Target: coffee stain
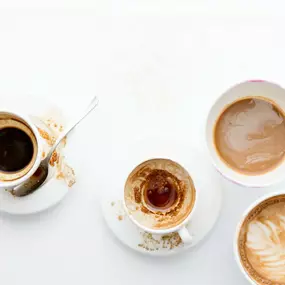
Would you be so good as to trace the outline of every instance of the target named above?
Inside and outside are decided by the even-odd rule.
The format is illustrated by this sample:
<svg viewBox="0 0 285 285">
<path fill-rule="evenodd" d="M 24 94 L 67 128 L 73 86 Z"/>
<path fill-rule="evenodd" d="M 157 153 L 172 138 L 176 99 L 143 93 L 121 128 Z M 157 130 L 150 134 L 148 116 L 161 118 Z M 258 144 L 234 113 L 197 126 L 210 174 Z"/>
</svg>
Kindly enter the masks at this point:
<svg viewBox="0 0 285 285">
<path fill-rule="evenodd" d="M 133 189 L 134 194 L 134 198 L 136 203 L 141 203 L 141 191 L 139 187 L 134 187 L 134 191 Z"/>
<path fill-rule="evenodd" d="M 138 244 L 138 248 L 139 247 L 147 251 L 172 250 L 173 250 L 182 246 L 183 244 L 182 240 L 178 233 L 172 233 L 164 235 L 154 235 L 150 233 L 145 232 L 141 232 L 142 242 Z"/>
<path fill-rule="evenodd" d="M 73 168 L 68 165 L 65 161 L 65 157 L 62 153 L 62 149 L 66 146 L 67 138 L 65 137 L 58 147 L 56 151 L 54 151 L 52 155 L 49 163 L 52 167 L 56 167 L 56 172 L 55 177 L 59 180 L 64 180 L 68 187 L 71 188 L 76 182 L 75 173 Z M 63 131 L 63 125 L 61 125 L 52 118 L 50 117 L 46 119 L 39 119 L 45 126 L 48 126 L 47 130 L 45 130 L 41 127 L 37 127 L 41 137 L 43 138 L 47 145 L 46 150 L 42 152 L 46 155 L 49 151 L 49 150 L 53 145 L 58 137 L 60 132 Z"/>
</svg>

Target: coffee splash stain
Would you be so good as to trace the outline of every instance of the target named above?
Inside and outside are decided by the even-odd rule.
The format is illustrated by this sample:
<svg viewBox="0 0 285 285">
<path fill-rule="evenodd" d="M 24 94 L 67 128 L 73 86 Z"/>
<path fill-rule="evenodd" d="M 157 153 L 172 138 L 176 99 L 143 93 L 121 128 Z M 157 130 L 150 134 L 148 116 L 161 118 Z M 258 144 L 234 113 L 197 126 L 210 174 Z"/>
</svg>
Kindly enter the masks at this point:
<svg viewBox="0 0 285 285">
<path fill-rule="evenodd" d="M 154 235 L 150 233 L 145 232 L 141 232 L 142 242 L 143 243 L 138 244 L 138 247 L 142 248 L 147 251 L 171 250 L 182 246 L 183 244 L 182 240 L 178 233 L 172 233 L 165 235 Z"/>
<path fill-rule="evenodd" d="M 178 248 L 183 247 L 183 243 L 182 240 L 177 232 L 172 233 L 163 235 L 159 235 L 153 234 L 143 231 L 142 231 L 137 228 L 139 232 L 139 236 L 137 246 L 142 249 L 146 251 L 169 251 L 174 250 Z M 115 208 L 111 211 L 114 211 L 114 215 L 116 219 L 119 223 L 124 222 L 128 217 L 125 211 L 122 200 L 118 200 L 110 202 L 110 207 Z"/>
<path fill-rule="evenodd" d="M 61 143 L 53 153 L 49 163 L 51 167 L 56 167 L 56 172 L 55 177 L 59 180 L 64 180 L 68 187 L 71 188 L 76 182 L 75 173 L 73 168 L 68 165 L 65 161 L 65 157 L 62 153 L 63 148 L 67 145 L 67 138 L 65 137 Z M 48 128 L 45 130 L 41 127 L 37 127 L 41 137 L 43 138 L 47 145 L 46 149 L 42 152 L 43 159 L 48 154 L 49 150 L 53 145 L 58 137 L 60 133 L 64 129 L 62 124 L 60 124 L 51 118 L 46 119 L 39 119 Z"/>
</svg>

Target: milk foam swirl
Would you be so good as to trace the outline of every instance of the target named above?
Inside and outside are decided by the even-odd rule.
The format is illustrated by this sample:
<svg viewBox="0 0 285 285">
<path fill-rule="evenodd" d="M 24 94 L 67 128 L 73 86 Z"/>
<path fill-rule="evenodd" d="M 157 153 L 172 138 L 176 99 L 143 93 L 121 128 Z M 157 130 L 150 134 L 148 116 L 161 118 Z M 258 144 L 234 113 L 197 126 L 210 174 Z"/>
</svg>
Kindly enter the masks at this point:
<svg viewBox="0 0 285 285">
<path fill-rule="evenodd" d="M 278 282 L 285 282 L 285 215 L 281 214 L 270 216 L 266 216 L 260 217 L 250 222 L 248 226 L 246 246 L 247 250 L 247 256 L 254 269 L 262 276 L 270 280 Z"/>
</svg>

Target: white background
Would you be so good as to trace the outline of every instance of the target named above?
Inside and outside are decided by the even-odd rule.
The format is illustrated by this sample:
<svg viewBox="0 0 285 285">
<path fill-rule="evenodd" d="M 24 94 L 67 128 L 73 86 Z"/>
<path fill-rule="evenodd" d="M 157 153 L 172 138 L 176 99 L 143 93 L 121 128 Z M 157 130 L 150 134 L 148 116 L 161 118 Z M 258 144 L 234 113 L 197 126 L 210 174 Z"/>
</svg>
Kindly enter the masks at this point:
<svg viewBox="0 0 285 285">
<path fill-rule="evenodd" d="M 232 251 L 232 240 L 236 224 L 245 208 L 258 197 L 272 189 L 243 189 L 225 182 L 224 201 L 220 218 L 214 230 L 201 246 L 194 251 L 166 259 L 142 256 L 121 245 L 110 233 L 104 222 L 100 209 L 100 199 L 105 192 L 122 191 L 122 179 L 112 179 L 112 172 L 120 168 L 121 163 L 127 163 L 128 145 L 135 139 L 156 134 L 166 134 L 198 147 L 203 147 L 203 124 L 208 110 L 217 96 L 235 83 L 249 79 L 266 79 L 285 85 L 285 55 L 283 1 L 209 1 L 151 0 L 37 1 L 10 1 L 0 2 L 0 99 L 16 94 L 26 96 L 30 94 L 49 97 L 74 113 L 95 93 L 100 97 L 100 106 L 76 131 L 70 140 L 70 144 L 76 152 L 76 170 L 78 182 L 61 204 L 41 214 L 22 217 L 0 214 L 0 283 L 5 285 L 90 284 L 147 284 L 242 285 L 247 283 L 235 263 Z M 124 153 L 125 159 L 118 159 Z"/>
</svg>

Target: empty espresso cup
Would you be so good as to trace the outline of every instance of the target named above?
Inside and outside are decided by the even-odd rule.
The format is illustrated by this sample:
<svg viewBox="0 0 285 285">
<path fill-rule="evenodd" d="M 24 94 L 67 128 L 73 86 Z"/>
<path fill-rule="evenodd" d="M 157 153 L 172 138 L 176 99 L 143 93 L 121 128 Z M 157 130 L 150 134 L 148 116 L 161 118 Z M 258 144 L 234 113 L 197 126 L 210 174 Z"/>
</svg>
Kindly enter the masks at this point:
<svg viewBox="0 0 285 285">
<path fill-rule="evenodd" d="M 42 150 L 40 135 L 35 125 L 31 121 L 28 116 L 6 110 L 0 111 L 0 189 L 12 189 L 26 181 L 31 176 L 32 176 L 37 169 L 41 160 Z"/>
<path fill-rule="evenodd" d="M 208 148 L 213 164 L 220 173 L 228 179 L 238 184 L 250 187 L 260 187 L 269 186 L 278 182 L 284 179 L 285 165 L 284 161 L 285 153 L 285 90 L 276 84 L 265 81 L 257 80 L 255 81 L 249 81 L 238 84 L 227 91 L 217 99 L 210 111 L 207 119 L 206 134 L 206 140 Z"/>
<path fill-rule="evenodd" d="M 143 162 L 134 168 L 129 175 L 125 184 L 124 195 L 124 206 L 126 211 L 132 222 L 144 231 L 155 234 L 166 234 L 174 232 L 178 232 L 181 238 L 184 243 L 190 243 L 192 238 L 186 227 L 194 211 L 197 199 L 197 195 L 195 187 L 191 177 L 185 168 L 176 162 L 169 159 L 160 159 L 151 159 Z"/>
</svg>

